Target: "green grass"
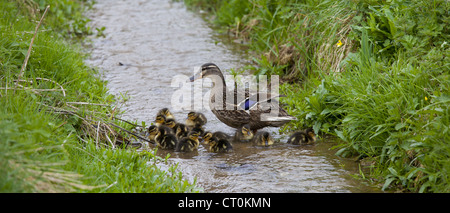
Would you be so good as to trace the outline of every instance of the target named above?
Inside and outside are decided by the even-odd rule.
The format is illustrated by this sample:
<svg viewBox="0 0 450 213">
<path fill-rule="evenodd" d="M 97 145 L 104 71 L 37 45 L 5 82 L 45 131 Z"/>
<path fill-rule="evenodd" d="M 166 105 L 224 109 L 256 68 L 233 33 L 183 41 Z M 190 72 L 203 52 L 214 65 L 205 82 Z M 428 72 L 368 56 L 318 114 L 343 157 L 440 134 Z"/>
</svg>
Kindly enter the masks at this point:
<svg viewBox="0 0 450 213">
<path fill-rule="evenodd" d="M 213 21 L 232 36 L 248 41 L 252 51 L 254 64 L 247 67 L 257 74 L 278 74 L 285 83 L 280 86 L 280 92 L 288 96 L 281 99 L 290 114 L 299 119 L 282 128 L 283 131 L 313 127 L 315 131 L 334 135 L 342 140 L 336 148 L 336 154 L 345 157 L 356 157 L 369 166 L 370 174 L 361 175 L 364 179 L 379 184 L 384 189 L 392 188 L 415 192 L 449 192 L 450 175 L 448 155 L 450 150 L 449 115 L 449 61 L 450 46 L 449 15 L 450 4 L 444 0 L 428 1 L 309 1 L 267 0 L 245 1 L 223 1 L 185 0 L 186 4 L 206 9 L 217 18 Z"/>
<path fill-rule="evenodd" d="M 126 130 L 132 130 L 133 126 L 113 119 L 112 116 L 119 116 L 114 107 L 117 98 L 109 94 L 105 82 L 100 79 L 96 70 L 84 64 L 84 56 L 78 42 L 84 35 L 92 33 L 86 24 L 89 20 L 82 15 L 84 10 L 90 3 L 79 1 L 58 0 L 47 1 L 15 0 L 17 1 L 1 1 L 0 6 L 2 13 L 0 21 L 0 170 L 0 192 L 196 192 L 201 190 L 195 187 L 195 183 L 188 183 L 177 170 L 175 166 L 170 166 L 167 172 L 162 170 L 156 165 L 165 163 L 166 159 L 155 156 L 155 150 L 150 149 L 146 151 L 138 152 L 134 149 L 117 147 L 112 148 L 107 136 L 114 142 L 120 136 L 133 139 L 131 135 L 108 124 L 112 123 Z M 18 77 L 37 23 L 48 3 L 51 10 L 46 16 L 36 36 L 29 61 L 23 75 Z M 101 105 L 78 105 L 73 102 L 97 103 Z M 37 12 L 38 7 L 42 13 Z"/>
</svg>

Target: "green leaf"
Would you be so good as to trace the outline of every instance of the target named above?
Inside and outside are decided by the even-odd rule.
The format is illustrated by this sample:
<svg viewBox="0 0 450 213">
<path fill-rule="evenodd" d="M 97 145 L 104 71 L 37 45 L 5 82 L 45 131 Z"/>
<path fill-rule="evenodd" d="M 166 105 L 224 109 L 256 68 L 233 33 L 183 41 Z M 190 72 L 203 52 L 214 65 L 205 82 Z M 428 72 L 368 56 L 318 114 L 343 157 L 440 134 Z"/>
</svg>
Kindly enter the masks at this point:
<svg viewBox="0 0 450 213">
<path fill-rule="evenodd" d="M 331 111 L 333 111 L 328 108 L 324 109 L 320 114 L 321 115 L 325 115 L 331 112 Z"/>
<path fill-rule="evenodd" d="M 334 154 L 337 156 L 341 156 L 347 149 L 348 148 L 343 148 L 339 150 Z"/>
<path fill-rule="evenodd" d="M 406 123 L 398 123 L 397 125 L 396 123 L 395 130 L 399 131 L 398 130 L 406 126 Z"/>
<path fill-rule="evenodd" d="M 322 123 L 320 122 L 316 122 L 313 127 L 314 132 L 317 133 L 318 133 L 322 125 Z"/>
<path fill-rule="evenodd" d="M 341 139 L 345 141 L 345 136 L 344 138 L 343 132 L 336 129 L 335 128 L 335 132 L 337 136 Z"/>
<path fill-rule="evenodd" d="M 391 173 L 392 174 L 395 176 L 398 176 L 398 173 L 394 168 L 390 167 L 388 169 Z"/>
<path fill-rule="evenodd" d="M 383 192 L 392 182 L 393 181 L 397 178 L 394 177 L 393 177 L 386 179 L 386 180 L 382 188 Z"/>
</svg>

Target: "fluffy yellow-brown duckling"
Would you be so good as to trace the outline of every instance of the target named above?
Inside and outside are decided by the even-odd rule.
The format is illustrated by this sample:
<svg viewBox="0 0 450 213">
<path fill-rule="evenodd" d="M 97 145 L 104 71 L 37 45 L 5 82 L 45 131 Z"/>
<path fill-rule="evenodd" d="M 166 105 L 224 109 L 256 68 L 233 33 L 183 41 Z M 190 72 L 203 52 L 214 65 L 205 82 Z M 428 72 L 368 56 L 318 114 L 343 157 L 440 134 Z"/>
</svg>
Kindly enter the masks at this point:
<svg viewBox="0 0 450 213">
<path fill-rule="evenodd" d="M 247 124 L 236 130 L 233 141 L 244 142 L 249 142 L 254 136 L 253 132 L 248 124 Z"/>
<path fill-rule="evenodd" d="M 202 137 L 205 143 L 208 144 L 213 137 L 217 139 L 219 139 L 230 140 L 231 138 L 230 136 L 223 132 L 219 131 L 213 133 L 211 132 L 205 132 Z"/>
<path fill-rule="evenodd" d="M 158 127 L 155 125 L 151 125 L 148 129 L 149 136 L 148 136 L 150 141 L 151 141 L 155 142 L 155 138 L 158 132 Z"/>
<path fill-rule="evenodd" d="M 298 131 L 292 134 L 288 140 L 287 143 L 295 145 L 306 144 L 311 144 L 315 142 L 316 140 L 316 136 L 313 129 L 311 128 L 309 128 L 303 131 Z"/>
<path fill-rule="evenodd" d="M 155 120 L 155 124 L 154 125 L 158 127 L 159 127 L 165 124 L 166 120 L 166 117 L 163 115 L 157 115 Z"/>
<path fill-rule="evenodd" d="M 182 138 L 178 143 L 175 148 L 175 151 L 180 152 L 189 152 L 193 151 L 198 148 L 199 144 L 199 139 L 198 141 L 199 133 L 194 131 L 190 131 L 187 136 Z"/>
<path fill-rule="evenodd" d="M 199 133 L 201 135 L 203 135 L 205 132 L 204 128 L 200 125 L 197 125 L 191 128 L 187 128 L 191 130 L 189 131 L 195 131 Z"/>
<path fill-rule="evenodd" d="M 166 126 L 172 129 L 172 132 L 176 134 L 177 139 L 181 139 L 183 137 L 187 136 L 187 135 L 189 131 L 185 124 L 179 123 L 177 123 L 174 119 L 170 118 L 165 120 L 165 126 Z M 196 131 L 201 131 L 201 129 L 196 129 Z"/>
<path fill-rule="evenodd" d="M 170 119 L 174 119 L 174 117 L 172 113 L 170 112 L 168 108 L 164 108 L 160 110 L 159 110 L 157 114 L 157 116 L 159 115 L 163 115 L 166 117 L 164 118 Z"/>
<path fill-rule="evenodd" d="M 177 125 L 176 121 L 172 118 L 166 118 L 164 124 L 166 126 L 172 129 L 173 131 L 174 132 L 175 132 L 176 126 Z"/>
<path fill-rule="evenodd" d="M 157 146 L 163 149 L 173 149 L 177 145 L 178 141 L 176 137 L 172 132 L 172 130 L 168 127 L 163 125 L 159 127 L 158 128 L 158 132 L 156 136 L 155 137 L 155 141 Z"/>
<path fill-rule="evenodd" d="M 186 137 L 188 133 L 188 129 L 185 124 L 179 123 L 178 122 L 175 126 L 175 133 L 177 138 L 180 139 L 183 137 Z"/>
<path fill-rule="evenodd" d="M 211 137 L 209 140 L 209 151 L 212 152 L 228 152 L 232 151 L 232 146 L 230 142 L 226 139 L 220 139 L 217 137 Z"/>
<path fill-rule="evenodd" d="M 197 112 L 191 111 L 193 112 L 189 112 L 188 115 L 186 122 L 186 126 L 191 127 L 202 126 L 206 124 L 207 123 L 207 119 L 204 114 Z"/>
<path fill-rule="evenodd" d="M 256 145 L 263 146 L 269 146 L 273 145 L 274 142 L 272 138 L 268 132 L 264 131 L 260 131 L 252 138 L 251 142 Z"/>
</svg>

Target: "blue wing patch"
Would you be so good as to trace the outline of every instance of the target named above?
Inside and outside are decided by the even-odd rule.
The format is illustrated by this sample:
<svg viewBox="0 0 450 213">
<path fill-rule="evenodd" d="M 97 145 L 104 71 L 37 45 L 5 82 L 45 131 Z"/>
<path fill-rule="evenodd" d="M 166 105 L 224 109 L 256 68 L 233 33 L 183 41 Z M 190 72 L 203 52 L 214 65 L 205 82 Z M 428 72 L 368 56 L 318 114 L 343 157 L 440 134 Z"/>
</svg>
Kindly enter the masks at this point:
<svg viewBox="0 0 450 213">
<path fill-rule="evenodd" d="M 250 99 L 246 99 L 240 106 L 242 109 L 247 110 L 248 110 L 256 104 L 259 102 Z"/>
</svg>

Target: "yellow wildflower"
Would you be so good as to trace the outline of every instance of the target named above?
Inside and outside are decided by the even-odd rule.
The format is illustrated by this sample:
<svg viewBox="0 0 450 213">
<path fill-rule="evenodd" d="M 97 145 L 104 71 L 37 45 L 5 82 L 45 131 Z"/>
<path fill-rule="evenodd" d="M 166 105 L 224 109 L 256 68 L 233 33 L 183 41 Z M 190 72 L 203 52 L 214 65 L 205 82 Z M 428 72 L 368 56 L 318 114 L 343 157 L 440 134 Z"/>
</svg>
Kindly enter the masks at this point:
<svg viewBox="0 0 450 213">
<path fill-rule="evenodd" d="M 425 95 L 425 101 L 429 100 L 428 99 Z"/>
<path fill-rule="evenodd" d="M 341 40 L 339 40 L 336 45 L 338 47 L 342 46 L 342 44 Z"/>
</svg>

